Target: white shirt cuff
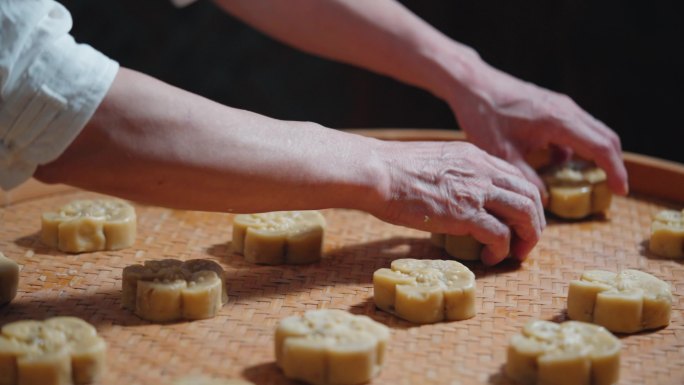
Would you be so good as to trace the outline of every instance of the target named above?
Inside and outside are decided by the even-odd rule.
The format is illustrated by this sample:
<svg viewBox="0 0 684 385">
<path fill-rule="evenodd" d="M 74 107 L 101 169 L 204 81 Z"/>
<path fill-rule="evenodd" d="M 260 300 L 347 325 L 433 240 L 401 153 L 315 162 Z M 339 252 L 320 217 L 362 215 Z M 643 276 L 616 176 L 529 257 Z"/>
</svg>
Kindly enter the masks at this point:
<svg viewBox="0 0 684 385">
<path fill-rule="evenodd" d="M 11 80 L 5 79 L 5 84 L 0 80 L 1 91 L 0 100 L 0 188 L 7 190 L 17 186 L 32 176 L 37 167 L 57 159 L 82 130 L 104 98 L 118 71 L 118 64 L 87 45 L 77 44 L 68 33 L 71 26 L 70 14 L 60 5 L 56 2 L 48 16 L 54 19 L 28 27 L 17 22 L 9 36 L 12 40 L 6 47 L 16 47 L 22 43 L 27 46 L 12 52 L 3 52 L 4 47 L 0 47 L 0 64 L 5 64 L 9 71 Z"/>
</svg>

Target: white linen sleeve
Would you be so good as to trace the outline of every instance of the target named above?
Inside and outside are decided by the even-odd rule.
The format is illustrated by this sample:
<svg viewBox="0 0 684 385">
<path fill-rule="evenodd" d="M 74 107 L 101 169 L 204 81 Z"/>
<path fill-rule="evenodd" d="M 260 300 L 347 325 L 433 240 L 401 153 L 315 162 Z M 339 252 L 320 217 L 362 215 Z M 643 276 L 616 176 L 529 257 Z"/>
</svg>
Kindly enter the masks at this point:
<svg viewBox="0 0 684 385">
<path fill-rule="evenodd" d="M 0 187 L 8 191 L 32 176 L 38 165 L 46 164 L 58 158 L 79 133 L 90 119 L 108 91 L 119 68 L 118 63 L 108 58 L 88 45 L 76 43 L 70 34 L 72 20 L 68 11 L 60 4 L 52 0 L 0 0 Z"/>
</svg>

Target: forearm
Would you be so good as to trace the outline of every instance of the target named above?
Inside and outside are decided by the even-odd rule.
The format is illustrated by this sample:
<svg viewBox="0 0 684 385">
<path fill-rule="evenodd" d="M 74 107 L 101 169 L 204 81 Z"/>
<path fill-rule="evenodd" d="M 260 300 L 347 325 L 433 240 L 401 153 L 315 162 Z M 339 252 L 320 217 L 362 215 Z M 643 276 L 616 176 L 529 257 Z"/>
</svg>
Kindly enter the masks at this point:
<svg viewBox="0 0 684 385">
<path fill-rule="evenodd" d="M 216 211 L 244 212 L 335 207 L 365 208 L 377 196 L 375 188 L 378 184 L 373 153 L 373 140 L 324 128 L 312 123 L 279 121 L 245 111 L 223 106 L 133 71 L 122 69 L 104 101 L 82 133 L 59 159 L 38 169 L 36 177 L 45 181 L 65 183 L 130 199 L 176 208 Z"/>
<path fill-rule="evenodd" d="M 267 34 L 288 44 L 310 53 L 358 66 L 428 90 L 440 98 L 449 99 L 475 78 L 477 74 L 485 65 L 473 50 L 452 40 L 416 16 L 397 2 L 390 0 L 359 1 L 353 0 L 294 0 L 290 1 L 268 0 L 214 0 L 225 10 Z"/>
<path fill-rule="evenodd" d="M 497 263 L 510 253 L 522 259 L 538 241 L 543 223 L 539 193 L 513 167 L 465 142 L 430 142 L 408 143 L 385 142 L 324 128 L 312 123 L 279 121 L 248 112 L 223 106 L 130 70 L 121 69 L 107 95 L 93 117 L 77 138 L 57 160 L 40 167 L 34 175 L 44 182 L 64 183 L 137 201 L 173 208 L 230 212 L 234 213 L 338 207 L 363 210 L 391 223 L 439 233 L 470 234 L 487 245 L 482 255 L 484 263 Z"/>
</svg>

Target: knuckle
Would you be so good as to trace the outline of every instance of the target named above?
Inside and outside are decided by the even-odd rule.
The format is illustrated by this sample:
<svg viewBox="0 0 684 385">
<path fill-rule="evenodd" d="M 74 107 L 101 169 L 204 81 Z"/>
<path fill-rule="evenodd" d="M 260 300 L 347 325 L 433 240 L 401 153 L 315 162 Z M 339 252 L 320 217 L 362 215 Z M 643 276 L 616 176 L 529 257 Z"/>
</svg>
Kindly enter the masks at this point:
<svg viewBox="0 0 684 385">
<path fill-rule="evenodd" d="M 601 138 L 603 137 L 594 139 L 590 145 L 590 148 L 594 154 L 602 157 L 604 156 L 613 150 L 613 148 L 610 142 L 607 138 Z"/>
<path fill-rule="evenodd" d="M 474 209 L 479 210 L 484 207 L 485 197 L 486 194 L 482 194 L 477 191 L 472 190 L 468 190 L 454 196 L 450 202 L 452 205 L 454 210 L 461 212 L 470 211 L 470 209 Z"/>
<path fill-rule="evenodd" d="M 619 137 L 616 133 L 611 130 L 609 130 L 609 138 L 612 143 L 617 149 L 621 149 L 621 141 Z"/>
<path fill-rule="evenodd" d="M 496 217 L 491 215 L 486 210 L 482 210 L 476 215 L 472 215 L 467 218 L 468 225 L 475 231 L 474 235 L 480 242 L 492 245 L 501 245 L 509 241 L 511 236 L 509 226 L 499 221 Z"/>
<path fill-rule="evenodd" d="M 619 143 L 620 142 L 620 138 L 619 137 L 614 131 L 610 130 L 607 131 L 609 139 L 615 143 Z"/>
<path fill-rule="evenodd" d="M 501 224 L 500 226 L 496 226 L 496 228 L 492 230 L 492 240 L 494 244 L 501 245 L 507 245 L 510 241 L 511 236 L 509 227 L 505 225 Z"/>
<path fill-rule="evenodd" d="M 524 179 L 524 174 L 520 168 L 514 164 L 508 161 L 501 158 L 494 158 L 495 164 L 499 167 L 492 167 L 496 174 L 494 174 L 502 180 L 511 175 L 520 179 Z"/>
<path fill-rule="evenodd" d="M 524 181 L 524 188 L 523 192 L 525 196 L 531 200 L 530 204 L 538 203 L 542 202 L 541 201 L 541 196 L 540 198 L 539 188 L 531 182 L 526 179 Z"/>
<path fill-rule="evenodd" d="M 527 180 L 523 172 L 520 168 L 516 166 L 506 162 L 506 165 L 507 163 L 509 167 L 508 169 L 511 174 L 515 176 L 522 181 L 521 183 L 527 182 Z"/>
<path fill-rule="evenodd" d="M 529 200 L 528 204 L 532 206 L 536 204 L 541 202 L 541 196 L 540 198 L 539 188 L 533 183 L 523 176 L 522 175 L 518 182 L 518 190 L 520 194 L 528 200 Z"/>
<path fill-rule="evenodd" d="M 558 94 L 558 101 L 562 107 L 567 108 L 578 108 L 578 107 L 574 100 L 569 96 L 565 94 Z"/>
<path fill-rule="evenodd" d="M 562 93 L 560 95 L 560 101 L 565 104 L 574 104 L 574 102 L 571 97 L 566 94 Z"/>
<path fill-rule="evenodd" d="M 528 218 L 530 222 L 534 223 L 538 217 L 537 212 L 537 206 L 533 199 L 527 198 L 524 198 L 521 207 L 521 209 L 524 215 Z"/>
</svg>

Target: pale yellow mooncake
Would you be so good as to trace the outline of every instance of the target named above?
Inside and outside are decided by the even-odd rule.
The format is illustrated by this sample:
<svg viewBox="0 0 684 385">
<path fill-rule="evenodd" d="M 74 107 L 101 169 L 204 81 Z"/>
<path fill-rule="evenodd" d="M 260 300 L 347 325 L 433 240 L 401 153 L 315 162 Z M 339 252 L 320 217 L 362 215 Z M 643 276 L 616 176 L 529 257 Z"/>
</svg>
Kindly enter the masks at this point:
<svg viewBox="0 0 684 385">
<path fill-rule="evenodd" d="M 47 245 L 65 252 L 75 253 L 123 249 L 133 245 L 136 237 L 136 216 L 135 209 L 128 203 L 121 200 L 109 199 L 100 199 L 96 200 L 76 200 L 62 207 L 57 212 L 47 212 L 42 215 L 41 239 Z"/>
<path fill-rule="evenodd" d="M 133 311 L 141 318 L 154 322 L 169 322 L 183 319 L 192 320 L 211 318 L 216 316 L 228 299 L 224 278 L 224 269 L 214 261 L 199 259 L 184 261 L 168 259 L 147 261 L 142 265 L 134 265 L 128 266 L 123 270 L 122 287 L 122 307 Z"/>
<path fill-rule="evenodd" d="M 422 324 L 456 320 L 464 320 L 475 316 L 475 275 L 465 266 L 458 262 L 450 260 L 433 260 L 399 259 L 391 262 L 391 268 L 382 268 L 375 271 L 373 276 L 374 300 L 377 307 L 411 322 Z"/>
<path fill-rule="evenodd" d="M 599 270 L 593 270 L 584 272 L 579 280 L 574 280 L 570 282 L 568 294 L 568 315 L 571 319 L 576 320 L 595 323 L 604 327 L 613 332 L 626 333 L 632 333 L 661 327 L 669 325 L 673 298 L 668 284 L 649 274 L 641 271 L 628 269 L 617 273 Z"/>
<path fill-rule="evenodd" d="M 283 264 L 305 264 L 317 262 L 321 259 L 325 225 L 325 218 L 317 211 L 282 211 L 256 214 L 246 214 L 236 215 L 234 219 L 232 245 L 234 251 L 245 256 L 246 261 L 254 263 L 272 265 Z"/>
<path fill-rule="evenodd" d="M 479 261 L 481 252 L 484 246 L 483 244 L 478 241 L 473 237 L 469 235 L 463 235 L 459 236 L 443 234 L 433 233 L 431 235 L 431 243 L 442 248 L 451 256 L 458 260 L 471 261 Z"/>
<path fill-rule="evenodd" d="M 94 327 L 81 319 L 73 317 L 56 317 L 41 321 L 28 320 L 10 323 L 2 327 L 0 335 L 0 385 L 76 385 L 92 383 L 101 377 L 105 369 L 107 344 L 97 333 Z"/>
<path fill-rule="evenodd" d="M 612 195 L 606 183 L 606 173 L 601 169 L 585 161 L 574 160 L 563 165 L 552 168 L 542 173 L 542 177 L 548 189 L 549 199 L 547 210 L 559 217 L 569 219 L 581 219 L 593 214 L 605 213 L 609 209 L 612 199 Z"/>
<path fill-rule="evenodd" d="M 672 258 L 684 258 L 684 211 L 665 210 L 660 212 L 655 216 L 651 226 L 651 233 L 649 243 L 649 250 L 655 254 L 663 257 Z"/>
<path fill-rule="evenodd" d="M 524 326 L 522 333 L 513 336 L 508 347 L 505 371 L 509 378 L 522 385 L 611 385 L 618 383 L 619 375 L 621 342 L 603 327 L 578 321 L 568 321 L 560 324 L 541 320 L 532 320 Z"/>
<path fill-rule="evenodd" d="M 275 346 L 276 362 L 287 378 L 303 381 L 315 385 L 351 385 L 364 383 L 370 380 L 380 372 L 385 360 L 385 351 L 391 334 L 387 327 L 365 316 L 356 315 L 340 310 L 310 310 L 300 316 L 291 316 L 281 320 L 275 332 Z"/>
</svg>

